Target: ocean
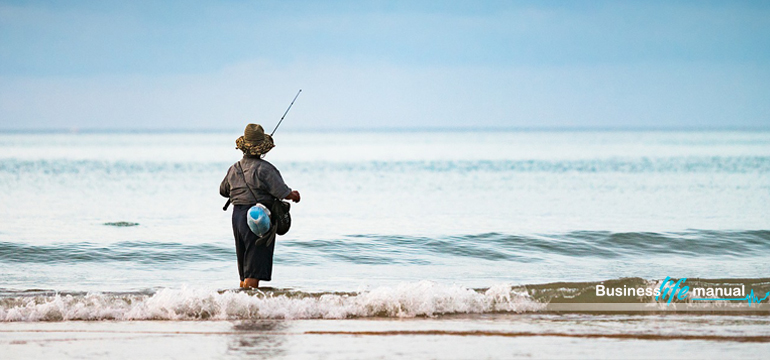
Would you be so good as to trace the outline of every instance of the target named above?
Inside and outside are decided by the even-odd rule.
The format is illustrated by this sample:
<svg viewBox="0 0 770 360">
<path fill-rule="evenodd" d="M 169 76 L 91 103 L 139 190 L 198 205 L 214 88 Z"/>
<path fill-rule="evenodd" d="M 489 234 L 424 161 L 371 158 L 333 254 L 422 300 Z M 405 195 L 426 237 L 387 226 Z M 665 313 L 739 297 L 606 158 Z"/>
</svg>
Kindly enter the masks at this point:
<svg viewBox="0 0 770 360">
<path fill-rule="evenodd" d="M 239 132 L 0 133 L 0 349 L 16 358 L 44 355 L 71 357 L 237 358 L 247 356 L 269 358 L 415 358 L 566 358 L 667 357 L 687 358 L 764 357 L 770 349 L 770 305 L 761 299 L 770 289 L 770 131 L 457 131 L 360 131 L 278 132 L 274 149 L 266 156 L 281 172 L 288 185 L 301 192 L 302 202 L 292 205 L 292 230 L 277 239 L 273 279 L 258 290 L 239 291 L 231 220 L 217 189 L 229 166 L 241 157 L 234 144 Z M 598 296 L 597 288 L 660 289 L 668 276 L 696 288 L 741 288 L 741 298 L 753 290 L 756 300 L 713 300 L 675 299 L 671 304 L 642 295 Z"/>
</svg>

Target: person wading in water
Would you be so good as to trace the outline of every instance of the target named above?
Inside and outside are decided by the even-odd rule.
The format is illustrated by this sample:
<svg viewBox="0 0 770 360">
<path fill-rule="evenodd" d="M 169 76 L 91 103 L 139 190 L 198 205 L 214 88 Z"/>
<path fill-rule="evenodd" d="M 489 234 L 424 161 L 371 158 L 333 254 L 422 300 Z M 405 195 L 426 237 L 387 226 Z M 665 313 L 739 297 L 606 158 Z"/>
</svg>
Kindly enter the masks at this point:
<svg viewBox="0 0 770 360">
<path fill-rule="evenodd" d="M 286 185 L 279 172 L 272 164 L 262 158 L 275 146 L 272 137 L 264 132 L 262 126 L 255 124 L 247 124 L 243 135 L 236 140 L 236 148 L 243 152 L 243 158 L 230 167 L 220 186 L 220 194 L 233 204 L 232 224 L 235 241 L 240 284 L 241 288 L 258 288 L 260 280 L 271 281 L 276 232 L 271 230 L 265 235 L 268 239 L 262 239 L 252 232 L 247 223 L 247 210 L 258 203 L 262 204 L 268 209 L 272 209 L 274 202 L 280 199 L 292 200 L 296 203 L 300 201 L 300 194 Z"/>
</svg>

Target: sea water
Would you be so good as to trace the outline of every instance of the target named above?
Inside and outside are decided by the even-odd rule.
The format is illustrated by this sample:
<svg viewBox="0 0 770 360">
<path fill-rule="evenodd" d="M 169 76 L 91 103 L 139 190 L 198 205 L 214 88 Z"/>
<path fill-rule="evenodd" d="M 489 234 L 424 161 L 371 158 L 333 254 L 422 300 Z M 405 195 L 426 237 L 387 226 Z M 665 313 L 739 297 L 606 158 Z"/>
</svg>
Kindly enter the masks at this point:
<svg viewBox="0 0 770 360">
<path fill-rule="evenodd" d="M 728 131 L 550 131 L 281 132 L 266 159 L 279 169 L 288 185 L 302 194 L 302 202 L 292 205 L 292 231 L 277 239 L 273 279 L 260 291 L 239 292 L 230 214 L 217 190 L 229 166 L 241 157 L 234 144 L 238 132 L 86 133 L 0 133 L 0 321 L 145 320 L 253 321 L 259 319 L 351 319 L 542 313 L 549 304 L 593 292 L 597 283 L 610 281 L 625 286 L 652 286 L 665 277 L 711 279 L 711 284 L 750 284 L 760 290 L 768 288 L 770 245 L 770 132 Z M 588 302 L 604 301 L 593 296 Z"/>
</svg>

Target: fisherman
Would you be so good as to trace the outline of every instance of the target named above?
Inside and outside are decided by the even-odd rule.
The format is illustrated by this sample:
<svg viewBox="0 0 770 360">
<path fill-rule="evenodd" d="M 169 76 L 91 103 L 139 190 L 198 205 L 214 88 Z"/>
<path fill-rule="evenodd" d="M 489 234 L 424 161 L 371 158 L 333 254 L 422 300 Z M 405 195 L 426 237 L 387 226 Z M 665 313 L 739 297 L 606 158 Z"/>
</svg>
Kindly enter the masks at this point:
<svg viewBox="0 0 770 360">
<path fill-rule="evenodd" d="M 236 140 L 236 148 L 243 152 L 243 158 L 230 167 L 220 186 L 220 194 L 233 204 L 232 224 L 235 241 L 238 267 L 241 288 L 258 288 L 260 280 L 269 281 L 271 280 L 276 231 L 270 231 L 264 236 L 268 237 L 265 242 L 252 232 L 247 223 L 247 210 L 258 203 L 272 210 L 274 202 L 283 199 L 291 200 L 296 203 L 300 201 L 300 193 L 288 187 L 275 167 L 263 158 L 275 145 L 271 136 L 265 133 L 261 125 L 255 124 L 247 124 L 243 135 Z"/>
</svg>

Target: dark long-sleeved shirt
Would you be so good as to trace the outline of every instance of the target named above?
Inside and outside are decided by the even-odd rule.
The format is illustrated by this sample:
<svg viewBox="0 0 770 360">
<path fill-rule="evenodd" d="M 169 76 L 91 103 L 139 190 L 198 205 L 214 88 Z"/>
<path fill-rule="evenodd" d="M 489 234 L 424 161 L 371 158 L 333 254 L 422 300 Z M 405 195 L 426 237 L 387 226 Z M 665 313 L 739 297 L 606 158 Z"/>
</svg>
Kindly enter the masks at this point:
<svg viewBox="0 0 770 360">
<path fill-rule="evenodd" d="M 274 198 L 283 199 L 290 194 L 292 190 L 284 182 L 279 171 L 273 165 L 267 161 L 257 157 L 244 157 L 240 161 L 229 168 L 227 174 L 220 185 L 220 194 L 224 197 L 230 198 L 232 205 L 253 205 L 258 202 L 268 205 L 272 205 Z M 247 188 L 244 179 L 248 182 L 249 186 L 256 196 L 256 200 L 252 195 L 252 192 Z M 243 177 L 240 172 L 241 167 L 243 170 Z M 237 166 L 240 162 L 240 168 Z"/>
</svg>

